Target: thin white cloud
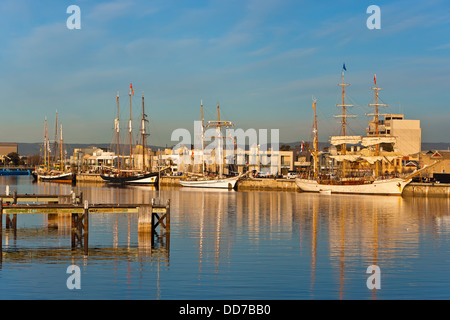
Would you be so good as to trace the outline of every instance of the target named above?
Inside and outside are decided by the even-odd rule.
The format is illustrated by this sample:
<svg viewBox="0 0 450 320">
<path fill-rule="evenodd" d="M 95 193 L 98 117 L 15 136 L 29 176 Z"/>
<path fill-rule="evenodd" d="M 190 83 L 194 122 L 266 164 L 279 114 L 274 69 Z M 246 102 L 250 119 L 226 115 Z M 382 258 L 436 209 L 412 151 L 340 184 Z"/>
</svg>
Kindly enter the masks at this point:
<svg viewBox="0 0 450 320">
<path fill-rule="evenodd" d="M 450 49 L 450 43 L 445 43 L 447 44 L 443 44 L 432 48 L 429 50 L 445 50 Z"/>
<path fill-rule="evenodd" d="M 105 2 L 98 4 L 90 10 L 87 16 L 89 19 L 93 19 L 103 21 L 111 20 L 129 13 L 131 9 L 135 4 L 133 0 L 114 0 L 116 1 Z"/>
</svg>

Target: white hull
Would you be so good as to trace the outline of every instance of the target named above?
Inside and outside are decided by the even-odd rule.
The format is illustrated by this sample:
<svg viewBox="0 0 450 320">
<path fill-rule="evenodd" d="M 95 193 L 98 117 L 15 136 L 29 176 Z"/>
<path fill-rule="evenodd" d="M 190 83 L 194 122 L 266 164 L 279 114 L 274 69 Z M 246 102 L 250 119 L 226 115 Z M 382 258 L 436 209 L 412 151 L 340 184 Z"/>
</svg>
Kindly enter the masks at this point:
<svg viewBox="0 0 450 320">
<path fill-rule="evenodd" d="M 237 182 L 240 177 L 233 177 L 235 178 L 219 179 L 202 180 L 192 181 L 180 181 L 180 184 L 185 187 L 207 188 L 214 188 L 233 189 L 235 186 Z"/>
<path fill-rule="evenodd" d="M 297 186 L 304 192 L 319 192 L 323 193 L 327 192 L 336 193 L 365 194 L 394 195 L 401 195 L 405 186 L 411 181 L 410 179 L 406 180 L 400 178 L 396 178 L 383 180 L 377 180 L 372 183 L 359 184 L 353 185 L 340 185 L 320 184 L 315 180 L 301 179 L 297 178 L 296 181 Z"/>
<path fill-rule="evenodd" d="M 60 173 L 62 174 L 50 175 L 42 175 L 38 174 L 37 176 L 39 180 L 46 181 L 66 181 L 70 182 L 72 181 L 73 173 Z"/>
<path fill-rule="evenodd" d="M 136 185 L 143 184 L 156 184 L 158 176 L 151 176 L 153 177 L 148 177 L 140 179 L 133 180 L 130 184 L 138 184 Z"/>
</svg>

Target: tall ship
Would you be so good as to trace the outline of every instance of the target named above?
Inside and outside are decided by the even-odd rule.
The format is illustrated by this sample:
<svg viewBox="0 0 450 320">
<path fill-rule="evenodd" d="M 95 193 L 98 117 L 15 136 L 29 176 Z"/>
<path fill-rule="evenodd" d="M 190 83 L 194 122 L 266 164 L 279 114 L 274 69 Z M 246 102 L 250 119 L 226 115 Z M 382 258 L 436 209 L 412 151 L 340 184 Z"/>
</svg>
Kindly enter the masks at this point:
<svg viewBox="0 0 450 320">
<path fill-rule="evenodd" d="M 379 106 L 386 106 L 386 104 L 379 103 L 378 96 L 378 91 L 382 89 L 377 86 L 375 75 L 374 80 L 375 103 L 368 105 L 374 108 L 374 113 L 368 114 L 374 117 L 372 122 L 375 126 L 375 132 L 374 136 L 366 137 L 347 135 L 347 118 L 356 117 L 348 113 L 348 108 L 354 106 L 346 103 L 345 94 L 345 88 L 350 85 L 345 83 L 344 72 L 346 70 L 344 64 L 342 72 L 342 83 L 337 84 L 342 87 L 342 104 L 335 105 L 342 110 L 342 114 L 335 116 L 341 118 L 341 136 L 330 136 L 330 143 L 338 148 L 337 154 L 331 157 L 336 160 L 339 166 L 339 170 L 337 174 L 319 174 L 318 157 L 318 134 L 316 104 L 316 100 L 313 101 L 314 117 L 314 144 L 312 155 L 314 161 L 312 177 L 300 177 L 296 178 L 296 184 L 303 192 L 336 193 L 367 194 L 392 195 L 401 195 L 405 186 L 411 181 L 410 177 L 401 177 L 383 176 L 380 171 L 380 166 L 382 161 L 387 160 L 380 152 L 380 145 L 395 143 L 395 138 L 380 135 L 378 129 L 379 118 L 382 114 L 379 113 Z M 367 148 L 365 153 L 356 154 L 347 150 L 347 145 L 360 143 Z"/>
<path fill-rule="evenodd" d="M 47 119 L 45 119 L 45 127 L 43 148 L 44 152 L 44 164 L 35 170 L 32 174 L 34 180 L 37 181 L 56 182 L 63 183 L 69 183 L 76 184 L 76 174 L 65 169 L 64 164 L 64 154 L 63 131 L 62 122 L 60 125 L 60 135 L 59 148 L 58 145 L 58 114 L 56 111 L 56 126 L 55 131 L 54 154 L 51 158 L 51 149 L 47 129 Z"/>
<path fill-rule="evenodd" d="M 201 153 L 202 161 L 202 174 L 199 176 L 195 176 L 191 175 L 188 179 L 180 181 L 181 186 L 185 187 L 206 188 L 233 189 L 235 188 L 238 181 L 242 176 L 241 175 L 232 177 L 224 177 L 223 172 L 223 138 L 221 130 L 223 128 L 235 126 L 229 121 L 224 121 L 220 119 L 220 115 L 219 102 L 217 105 L 217 109 L 218 121 L 208 121 L 208 125 L 205 126 L 203 114 L 203 104 L 201 101 L 201 117 L 202 121 L 201 130 L 201 144 L 202 148 Z M 220 159 L 219 168 L 218 176 L 209 176 L 205 175 L 204 142 L 204 131 L 205 127 L 211 127 L 216 129 L 217 148 L 214 152 L 218 152 L 218 158 Z"/>
<path fill-rule="evenodd" d="M 142 167 L 138 169 L 134 168 L 132 158 L 132 141 L 131 96 L 134 95 L 132 84 L 130 84 L 129 98 L 130 104 L 129 135 L 129 169 L 122 168 L 120 158 L 120 139 L 119 135 L 120 131 L 119 120 L 119 92 L 116 97 L 117 107 L 117 117 L 115 120 L 115 125 L 117 148 L 116 152 L 117 160 L 117 167 L 110 170 L 106 170 L 100 175 L 104 182 L 112 184 L 119 184 L 124 185 L 128 184 L 143 185 L 156 185 L 159 180 L 159 172 L 150 172 L 146 165 L 146 138 L 148 135 L 146 131 L 147 115 L 145 114 L 144 93 L 142 96 L 142 112 L 141 125 L 142 147 Z"/>
</svg>

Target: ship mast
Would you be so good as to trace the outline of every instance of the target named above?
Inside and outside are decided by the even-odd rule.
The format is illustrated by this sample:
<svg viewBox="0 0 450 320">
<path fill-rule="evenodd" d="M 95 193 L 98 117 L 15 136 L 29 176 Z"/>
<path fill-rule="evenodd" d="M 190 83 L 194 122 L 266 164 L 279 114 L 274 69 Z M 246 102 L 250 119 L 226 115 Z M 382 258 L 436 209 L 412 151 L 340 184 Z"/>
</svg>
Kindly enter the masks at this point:
<svg viewBox="0 0 450 320">
<path fill-rule="evenodd" d="M 119 92 L 117 92 L 116 100 L 117 104 L 117 117 L 115 120 L 116 137 L 117 141 L 117 168 L 120 175 L 120 151 L 119 133 L 120 129 L 119 120 Z"/>
<path fill-rule="evenodd" d="M 130 169 L 133 169 L 132 162 L 132 120 L 131 115 L 132 117 L 131 106 L 131 99 L 132 93 L 134 96 L 134 94 L 131 82 L 130 84 L 129 97 L 130 109 L 129 128 L 129 155 L 130 159 L 129 160 Z"/>
<path fill-rule="evenodd" d="M 56 113 L 55 130 L 55 141 L 54 158 L 54 165 L 56 168 L 57 158 L 57 152 L 58 144 L 57 140 L 58 136 L 58 113 L 56 109 Z"/>
<path fill-rule="evenodd" d="M 383 89 L 378 87 L 377 88 L 376 75 L 374 75 L 374 82 L 375 86 L 372 88 L 370 88 L 374 90 L 375 98 L 375 100 L 373 104 L 368 105 L 374 107 L 374 113 L 368 115 L 372 115 L 374 116 L 373 121 L 375 124 L 375 136 L 379 138 L 379 116 L 381 115 L 379 112 L 379 107 L 382 106 L 387 106 L 387 104 L 378 103 L 378 91 Z M 375 147 L 375 155 L 378 157 L 380 153 L 380 145 L 378 142 Z M 379 162 L 378 160 L 376 161 L 375 176 L 379 176 Z"/>
<path fill-rule="evenodd" d="M 49 159 L 49 152 L 48 141 L 47 124 L 47 117 L 45 117 L 45 125 L 44 142 L 44 170 L 47 171 L 49 166 L 48 164 L 49 162 L 48 157 Z"/>
<path fill-rule="evenodd" d="M 219 142 L 218 146 L 219 158 L 219 178 L 222 178 L 223 172 L 223 168 L 222 164 L 223 160 L 222 153 L 221 128 L 220 126 L 217 126 L 218 142 Z M 217 104 L 218 122 L 220 125 L 220 116 L 219 101 Z"/>
<path fill-rule="evenodd" d="M 61 171 L 65 172 L 64 171 L 63 151 L 63 137 L 62 122 L 60 125 L 60 165 L 61 163 L 60 167 Z"/>
<path fill-rule="evenodd" d="M 216 160 L 218 157 L 219 161 L 219 178 L 222 178 L 223 174 L 223 161 L 222 144 L 221 139 L 222 141 L 221 128 L 222 127 L 232 127 L 235 125 L 230 121 L 221 121 L 220 118 L 220 114 L 219 103 L 217 103 L 217 108 L 218 120 L 216 121 L 208 121 L 209 124 L 208 127 L 215 127 L 217 132 L 217 136 L 215 138 L 217 139 L 218 143 L 216 149 L 217 153 Z"/>
<path fill-rule="evenodd" d="M 345 65 L 346 64 L 344 64 L 342 72 L 342 82 L 337 85 L 342 87 L 342 104 L 335 105 L 342 108 L 342 114 L 340 115 L 335 115 L 335 117 L 340 117 L 341 119 L 341 124 L 342 136 L 346 137 L 346 129 L 347 123 L 346 118 L 349 117 L 355 117 L 357 116 L 353 115 L 346 114 L 346 109 L 353 106 L 354 105 L 348 104 L 346 104 L 345 97 L 345 87 L 351 85 L 346 83 L 345 84 L 345 79 L 344 70 L 346 70 Z M 342 148 L 341 152 L 344 156 L 346 153 L 346 143 L 344 142 L 342 146 Z M 346 167 L 345 163 L 346 163 L 344 158 L 342 166 L 343 176 L 344 178 L 345 176 L 345 167 Z"/>
<path fill-rule="evenodd" d="M 146 148 L 146 136 L 148 136 L 145 129 L 145 125 L 148 120 L 146 119 L 147 115 L 145 114 L 144 105 L 144 92 L 142 95 L 142 112 L 141 129 L 143 148 L 143 171 L 146 171 L 146 164 L 145 160 Z"/>
<path fill-rule="evenodd" d="M 201 99 L 201 119 L 202 123 L 201 134 L 202 154 L 202 176 L 204 176 L 205 169 L 204 166 L 204 121 L 203 108 L 203 104 Z"/>
<path fill-rule="evenodd" d="M 316 103 L 316 99 L 313 99 L 314 119 L 314 131 L 313 129 L 314 137 L 314 151 L 313 155 L 314 159 L 314 179 L 317 179 L 318 175 L 318 131 L 317 122 Z"/>
</svg>

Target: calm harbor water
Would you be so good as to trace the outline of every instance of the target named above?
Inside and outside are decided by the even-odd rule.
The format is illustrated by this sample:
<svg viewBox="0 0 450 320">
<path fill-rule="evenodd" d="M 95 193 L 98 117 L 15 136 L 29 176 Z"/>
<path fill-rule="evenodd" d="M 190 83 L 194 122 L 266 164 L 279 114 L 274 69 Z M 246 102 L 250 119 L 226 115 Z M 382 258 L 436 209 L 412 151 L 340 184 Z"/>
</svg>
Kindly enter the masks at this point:
<svg viewBox="0 0 450 320">
<path fill-rule="evenodd" d="M 171 235 L 152 250 L 149 238 L 138 234 L 138 214 L 91 214 L 89 224 L 89 255 L 85 256 L 82 250 L 71 251 L 70 219 L 62 217 L 50 222 L 43 214 L 18 215 L 17 231 L 6 230 L 3 220 L 3 260 L 0 266 L 0 299 L 147 299 L 152 300 L 195 299 L 273 299 L 277 300 L 312 299 L 450 299 L 450 199 L 403 198 L 399 197 L 311 194 L 288 192 L 262 192 L 220 191 L 175 188 L 161 190 L 161 198 L 171 200 Z M 0 194 L 4 194 L 6 185 L 20 193 L 48 193 L 69 194 L 71 190 L 82 193 L 90 203 L 148 203 L 159 194 L 151 187 L 135 187 L 119 188 L 96 185 L 72 186 L 48 183 L 33 184 L 29 176 L 0 177 Z M 81 290 L 68 290 L 66 283 L 69 276 L 66 272 L 68 265 L 78 265 L 81 271 Z M 377 265 L 381 271 L 381 290 L 368 290 L 366 283 L 369 276 L 366 271 L 370 265 Z"/>
</svg>

